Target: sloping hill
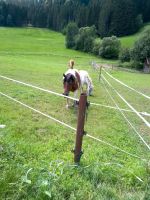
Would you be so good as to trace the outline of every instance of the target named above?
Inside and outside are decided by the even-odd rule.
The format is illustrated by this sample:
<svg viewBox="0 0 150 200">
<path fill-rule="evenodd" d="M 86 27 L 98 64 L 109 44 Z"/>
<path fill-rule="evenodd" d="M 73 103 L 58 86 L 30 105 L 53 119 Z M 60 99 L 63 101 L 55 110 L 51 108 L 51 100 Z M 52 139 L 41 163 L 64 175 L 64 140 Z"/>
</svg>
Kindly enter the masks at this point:
<svg viewBox="0 0 150 200">
<path fill-rule="evenodd" d="M 150 29 L 150 23 L 147 24 L 143 27 L 140 29 L 140 31 L 133 35 L 128 36 L 124 37 L 122 37 L 120 38 L 122 46 L 125 47 L 132 47 L 134 43 L 146 30 Z"/>
</svg>

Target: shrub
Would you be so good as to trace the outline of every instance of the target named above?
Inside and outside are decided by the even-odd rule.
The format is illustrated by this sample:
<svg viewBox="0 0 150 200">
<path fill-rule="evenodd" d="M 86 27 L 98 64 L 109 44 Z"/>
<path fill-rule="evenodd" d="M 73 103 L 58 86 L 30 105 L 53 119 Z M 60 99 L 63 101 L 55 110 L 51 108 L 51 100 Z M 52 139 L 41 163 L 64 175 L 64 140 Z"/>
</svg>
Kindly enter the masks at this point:
<svg viewBox="0 0 150 200">
<path fill-rule="evenodd" d="M 84 40 L 82 36 L 80 35 L 82 34 L 78 34 L 76 38 L 76 40 L 75 45 L 76 43 L 75 48 L 77 50 L 81 50 L 81 52 L 84 48 Z"/>
<path fill-rule="evenodd" d="M 139 62 L 131 61 L 130 62 L 118 63 L 117 67 L 125 68 L 137 70 L 141 70 L 143 68 L 143 64 Z"/>
<path fill-rule="evenodd" d="M 121 43 L 116 36 L 111 36 L 113 37 L 107 37 L 103 38 L 102 42 L 100 47 L 99 54 L 101 57 L 110 59 L 113 58 L 118 58 L 120 50 L 121 44 Z"/>
<path fill-rule="evenodd" d="M 91 37 L 87 37 L 86 39 L 85 37 L 84 43 L 84 47 L 83 51 L 86 52 L 92 52 L 93 46 L 93 38 Z"/>
<path fill-rule="evenodd" d="M 76 49 L 79 50 L 87 52 L 92 52 L 93 46 L 93 42 L 96 36 L 96 30 L 95 26 L 90 26 L 92 27 L 83 27 L 79 29 L 79 33 L 77 37 L 76 38 Z"/>
<path fill-rule="evenodd" d="M 150 58 L 150 30 L 148 30 L 139 38 L 140 39 L 136 41 L 132 50 L 131 51 L 131 58 L 135 61 L 143 63 L 145 62 L 146 58 Z"/>
<path fill-rule="evenodd" d="M 63 35 L 66 35 L 67 31 L 67 26 L 65 26 L 61 31 Z"/>
<path fill-rule="evenodd" d="M 132 69 L 141 70 L 143 69 L 143 64 L 140 62 L 136 61 L 132 61 L 131 60 L 130 65 Z"/>
<path fill-rule="evenodd" d="M 126 48 L 122 48 L 124 49 L 121 49 L 119 56 L 119 60 L 122 62 L 129 62 L 130 60 L 130 49 Z"/>
<path fill-rule="evenodd" d="M 76 45 L 75 40 L 76 36 L 78 33 L 78 28 L 76 23 L 72 22 L 71 22 L 67 25 L 66 32 L 66 47 L 69 48 L 75 48 L 75 43 Z"/>
<path fill-rule="evenodd" d="M 101 43 L 101 40 L 98 38 L 96 38 L 93 42 L 93 46 L 92 53 L 96 54 L 94 55 L 99 55 L 99 51 Z"/>
</svg>

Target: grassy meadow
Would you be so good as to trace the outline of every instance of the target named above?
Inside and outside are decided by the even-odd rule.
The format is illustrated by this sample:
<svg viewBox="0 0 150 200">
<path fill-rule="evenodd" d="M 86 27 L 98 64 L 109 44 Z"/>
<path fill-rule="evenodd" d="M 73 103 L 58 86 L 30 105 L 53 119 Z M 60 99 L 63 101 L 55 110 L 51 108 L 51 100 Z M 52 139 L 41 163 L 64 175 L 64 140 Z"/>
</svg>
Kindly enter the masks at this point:
<svg viewBox="0 0 150 200">
<path fill-rule="evenodd" d="M 122 46 L 126 48 L 128 47 L 129 48 L 133 46 L 134 44 L 138 39 L 146 30 L 150 29 L 150 24 L 148 23 L 142 27 L 136 34 L 124 37 L 120 37 L 121 43 Z"/>
<path fill-rule="evenodd" d="M 145 31 L 150 29 L 150 23 L 146 23 L 148 24 L 144 24 L 144 26 L 136 33 L 135 34 L 121 37 L 118 37 L 121 43 L 121 47 L 126 48 L 132 48 L 134 44 L 139 38 L 140 37 L 142 36 Z M 102 41 L 99 37 L 98 40 L 98 41 Z"/>
<path fill-rule="evenodd" d="M 150 157 L 149 151 L 136 134 L 129 126 L 119 112 L 99 106 L 95 106 L 91 105 L 88 111 L 88 118 L 85 126 L 85 130 L 88 134 L 108 142 L 126 151 L 139 156 L 145 160 L 132 157 L 101 143 L 84 136 L 83 147 L 84 153 L 81 159 L 80 167 L 75 166 L 73 160 L 73 155 L 70 150 L 74 148 L 75 134 L 73 131 L 22 106 L 0 95 L 0 124 L 5 124 L 6 128 L 0 130 L 0 199 L 15 200 L 31 200 L 35 199 L 40 200 L 52 199 L 57 200 L 150 200 L 150 170 L 148 164 Z M 103 82 L 98 80 L 99 74 L 91 68 L 91 61 L 112 63 L 116 61 L 108 61 L 97 58 L 92 55 L 70 50 L 65 48 L 65 39 L 63 35 L 46 29 L 28 28 L 0 28 L 0 75 L 6 76 L 18 80 L 60 93 L 63 93 L 62 79 L 62 75 L 67 69 L 67 64 L 69 59 L 74 59 L 76 68 L 87 70 L 92 78 L 94 85 L 94 89 L 93 96 L 87 98 L 91 102 L 114 106 L 112 101 L 106 91 Z M 77 118 L 77 110 L 71 108 L 65 109 L 66 99 L 49 94 L 0 78 L 0 91 L 30 106 L 54 117 L 76 128 Z M 112 75 L 145 94 L 150 95 L 150 76 L 140 73 L 132 73 L 115 70 L 108 70 Z M 149 100 L 119 85 L 113 81 L 103 73 L 116 89 L 139 111 L 150 112 L 150 104 Z M 150 139 L 149 130 L 139 118 L 134 113 L 125 113 L 128 118 L 145 140 L 150 144 Z M 109 87 L 107 87 L 110 93 L 122 108 L 128 108 L 114 93 Z M 150 117 L 145 118 L 150 122 Z"/>
</svg>

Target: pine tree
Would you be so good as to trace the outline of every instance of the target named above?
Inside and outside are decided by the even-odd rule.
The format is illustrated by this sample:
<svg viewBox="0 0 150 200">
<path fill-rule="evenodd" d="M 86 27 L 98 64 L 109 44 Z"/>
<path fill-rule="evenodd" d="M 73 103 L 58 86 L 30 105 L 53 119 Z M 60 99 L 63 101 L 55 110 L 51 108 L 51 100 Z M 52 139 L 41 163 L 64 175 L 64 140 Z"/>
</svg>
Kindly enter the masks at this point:
<svg viewBox="0 0 150 200">
<path fill-rule="evenodd" d="M 108 36 L 109 36 L 109 32 L 111 20 L 112 4 L 112 0 L 102 0 L 101 2 L 101 6 L 100 4 L 101 8 L 99 17 L 98 26 L 98 33 L 99 33 L 101 37 Z"/>
<path fill-rule="evenodd" d="M 13 23 L 12 16 L 9 14 L 8 13 L 7 20 L 7 26 L 11 26 L 10 27 L 14 25 Z"/>
<path fill-rule="evenodd" d="M 137 31 L 136 22 L 137 13 L 136 12 L 136 7 L 133 1 L 131 0 L 113 0 L 112 10 L 111 19 L 109 34 L 109 35 L 113 35 L 120 36 L 131 34 Z"/>
<path fill-rule="evenodd" d="M 144 22 L 149 22 L 150 20 L 150 0 L 143 0 L 142 3 L 142 8 L 143 18 Z"/>
</svg>

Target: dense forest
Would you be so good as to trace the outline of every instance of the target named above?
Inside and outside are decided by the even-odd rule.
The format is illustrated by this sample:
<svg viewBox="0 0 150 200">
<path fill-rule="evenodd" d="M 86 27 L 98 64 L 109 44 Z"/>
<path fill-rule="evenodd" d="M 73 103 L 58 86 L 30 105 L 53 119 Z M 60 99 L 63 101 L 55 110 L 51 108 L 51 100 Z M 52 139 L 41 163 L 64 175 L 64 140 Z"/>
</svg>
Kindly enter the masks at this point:
<svg viewBox="0 0 150 200">
<path fill-rule="evenodd" d="M 119 36 L 127 35 L 131 34 L 135 32 L 141 27 L 143 23 L 150 21 L 150 0 L 86 0 L 0 0 L 0 26 L 26 26 L 28 25 L 38 27 L 46 27 L 58 31 L 62 31 L 70 21 L 75 22 L 79 28 L 82 27 L 95 25 L 98 33 L 101 37 L 114 35 Z"/>
</svg>

